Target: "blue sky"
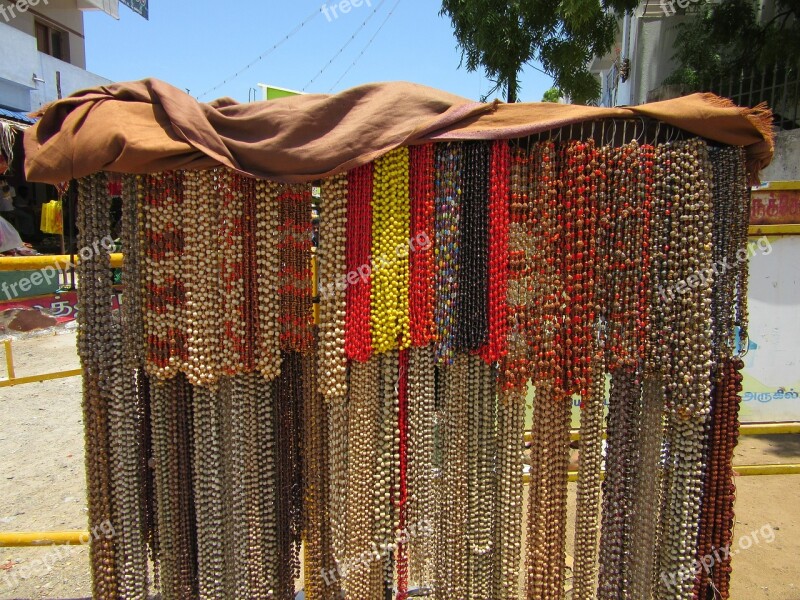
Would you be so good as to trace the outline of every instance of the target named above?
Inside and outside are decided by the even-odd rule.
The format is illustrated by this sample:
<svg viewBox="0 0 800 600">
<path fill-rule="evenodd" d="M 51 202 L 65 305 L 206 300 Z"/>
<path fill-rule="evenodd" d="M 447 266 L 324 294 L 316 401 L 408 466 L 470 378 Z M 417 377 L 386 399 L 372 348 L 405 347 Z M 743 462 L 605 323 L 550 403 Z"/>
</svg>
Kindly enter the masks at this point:
<svg viewBox="0 0 800 600">
<path fill-rule="evenodd" d="M 120 21 L 99 12 L 85 12 L 87 69 L 117 82 L 152 77 L 162 79 L 206 101 L 226 95 L 247 102 L 250 89 L 260 83 L 317 93 L 335 92 L 367 82 L 405 80 L 429 85 L 476 100 L 492 87 L 482 72 L 470 73 L 459 67 L 460 52 L 456 45 L 449 18 L 438 16 L 440 5 L 429 0 L 364 0 L 344 15 L 333 0 L 299 0 L 292 2 L 185 0 L 151 0 L 149 22 L 120 4 Z M 522 75 L 520 100 L 537 102 L 551 85 L 551 78 L 528 66 Z M 266 52 L 305 20 L 305 25 L 262 60 L 231 81 L 211 90 Z"/>
</svg>

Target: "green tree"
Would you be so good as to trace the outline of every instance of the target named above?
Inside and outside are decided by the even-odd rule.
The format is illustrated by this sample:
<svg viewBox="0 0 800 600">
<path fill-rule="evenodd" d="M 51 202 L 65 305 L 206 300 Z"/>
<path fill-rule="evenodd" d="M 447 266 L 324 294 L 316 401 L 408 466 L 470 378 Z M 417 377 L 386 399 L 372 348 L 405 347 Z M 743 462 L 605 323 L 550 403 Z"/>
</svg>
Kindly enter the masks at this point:
<svg viewBox="0 0 800 600">
<path fill-rule="evenodd" d="M 488 94 L 499 90 L 506 93 L 508 102 L 517 102 L 519 88 L 519 74 L 524 67 L 538 61 L 546 73 L 553 77 L 555 86 L 574 103 L 587 103 L 599 98 L 600 82 L 588 71 L 587 66 L 592 57 L 605 55 L 613 46 L 618 28 L 619 15 L 632 10 L 639 4 L 638 0 L 565 0 L 555 2 L 551 0 L 443 0 L 441 14 L 451 18 L 456 39 L 462 50 L 462 62 L 470 72 L 482 67 L 496 85 Z"/>
<path fill-rule="evenodd" d="M 552 87 L 545 91 L 542 98 L 542 102 L 558 103 L 562 96 L 561 92 L 558 88 Z"/>
<path fill-rule="evenodd" d="M 700 90 L 707 82 L 759 67 L 769 67 L 777 62 L 797 64 L 800 60 L 800 0 L 775 0 L 775 16 L 762 23 L 759 19 L 756 0 L 727 0 L 718 4 L 705 3 L 689 14 L 686 22 L 677 25 L 678 31 L 675 44 L 676 52 L 673 58 L 679 63 L 676 69 L 664 82 L 668 84 L 683 84 L 694 90 Z"/>
</svg>

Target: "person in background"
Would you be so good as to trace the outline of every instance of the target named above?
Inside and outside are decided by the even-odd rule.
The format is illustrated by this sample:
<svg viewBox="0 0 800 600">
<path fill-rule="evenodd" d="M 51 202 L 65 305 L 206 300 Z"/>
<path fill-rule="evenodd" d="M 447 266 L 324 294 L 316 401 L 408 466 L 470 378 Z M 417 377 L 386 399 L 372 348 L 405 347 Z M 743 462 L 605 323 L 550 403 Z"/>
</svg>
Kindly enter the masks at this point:
<svg viewBox="0 0 800 600">
<path fill-rule="evenodd" d="M 0 181 L 0 215 L 13 224 L 14 200 L 16 193 L 15 189 L 11 186 L 7 178 L 3 177 Z"/>
<path fill-rule="evenodd" d="M 14 200 L 14 215 L 17 229 L 26 240 L 35 242 L 42 240 L 42 235 L 36 224 L 36 216 L 31 205 L 28 186 L 18 186 L 16 196 Z"/>
</svg>

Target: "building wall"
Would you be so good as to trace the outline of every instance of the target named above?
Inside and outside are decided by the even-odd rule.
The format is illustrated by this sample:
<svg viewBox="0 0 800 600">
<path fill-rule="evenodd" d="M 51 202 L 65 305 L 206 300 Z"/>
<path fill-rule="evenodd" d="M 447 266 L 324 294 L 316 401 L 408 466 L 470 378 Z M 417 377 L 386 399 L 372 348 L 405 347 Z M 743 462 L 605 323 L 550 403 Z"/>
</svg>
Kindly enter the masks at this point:
<svg viewBox="0 0 800 600">
<path fill-rule="evenodd" d="M 16 110 L 27 111 L 38 109 L 42 105 L 57 99 L 56 72 L 61 74 L 61 96 L 67 96 L 81 89 L 107 84 L 110 80 L 84 70 L 86 64 L 83 13 L 77 9 L 74 0 L 48 0 L 47 4 L 42 0 L 37 6 L 24 13 L 18 13 L 6 23 L 4 18 L 0 18 L 0 55 L 3 59 L 0 63 L 0 104 Z M 35 35 L 35 23 L 37 19 L 46 24 L 67 32 L 69 43 L 69 64 L 38 51 Z M 6 6 L 12 4 L 7 0 L 0 0 Z"/>
<path fill-rule="evenodd" d="M 768 167 L 762 171 L 761 176 L 762 181 L 800 181 L 800 136 L 800 130 L 793 130 L 791 131 L 782 131 L 777 134 L 775 141 L 775 152 L 772 163 Z"/>
</svg>

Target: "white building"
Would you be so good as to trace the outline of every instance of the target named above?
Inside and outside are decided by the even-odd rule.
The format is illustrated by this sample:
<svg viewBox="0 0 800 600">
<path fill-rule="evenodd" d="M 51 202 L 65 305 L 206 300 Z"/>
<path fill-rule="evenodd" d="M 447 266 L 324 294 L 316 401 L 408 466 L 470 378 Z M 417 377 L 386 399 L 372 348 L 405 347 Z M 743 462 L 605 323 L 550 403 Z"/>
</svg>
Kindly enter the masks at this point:
<svg viewBox="0 0 800 600">
<path fill-rule="evenodd" d="M 599 78 L 601 85 L 601 106 L 635 105 L 679 96 L 692 91 L 678 86 L 664 86 L 664 81 L 677 67 L 673 57 L 676 51 L 674 46 L 678 32 L 678 25 L 687 19 L 686 13 L 702 8 L 699 0 L 647 0 L 641 2 L 633 14 L 622 17 L 614 48 L 606 56 L 594 58 L 590 63 L 589 69 Z M 797 68 L 771 72 L 768 67 L 757 72 L 734 74 L 723 81 L 709 82 L 705 91 L 714 91 L 720 95 L 732 98 L 738 104 L 751 106 L 766 100 L 786 121 L 781 128 L 795 128 L 799 113 L 797 103 Z M 776 13 L 775 0 L 767 0 L 758 4 L 758 15 L 762 22 L 770 20 Z M 718 3 L 723 0 L 705 0 L 705 2 Z"/>
<path fill-rule="evenodd" d="M 71 94 L 78 90 L 110 83 L 108 79 L 85 70 L 86 62 L 83 10 L 101 10 L 114 17 L 118 17 L 118 4 L 116 0 L 0 0 L 0 107 L 22 112 L 34 111 L 46 103 Z"/>
</svg>

